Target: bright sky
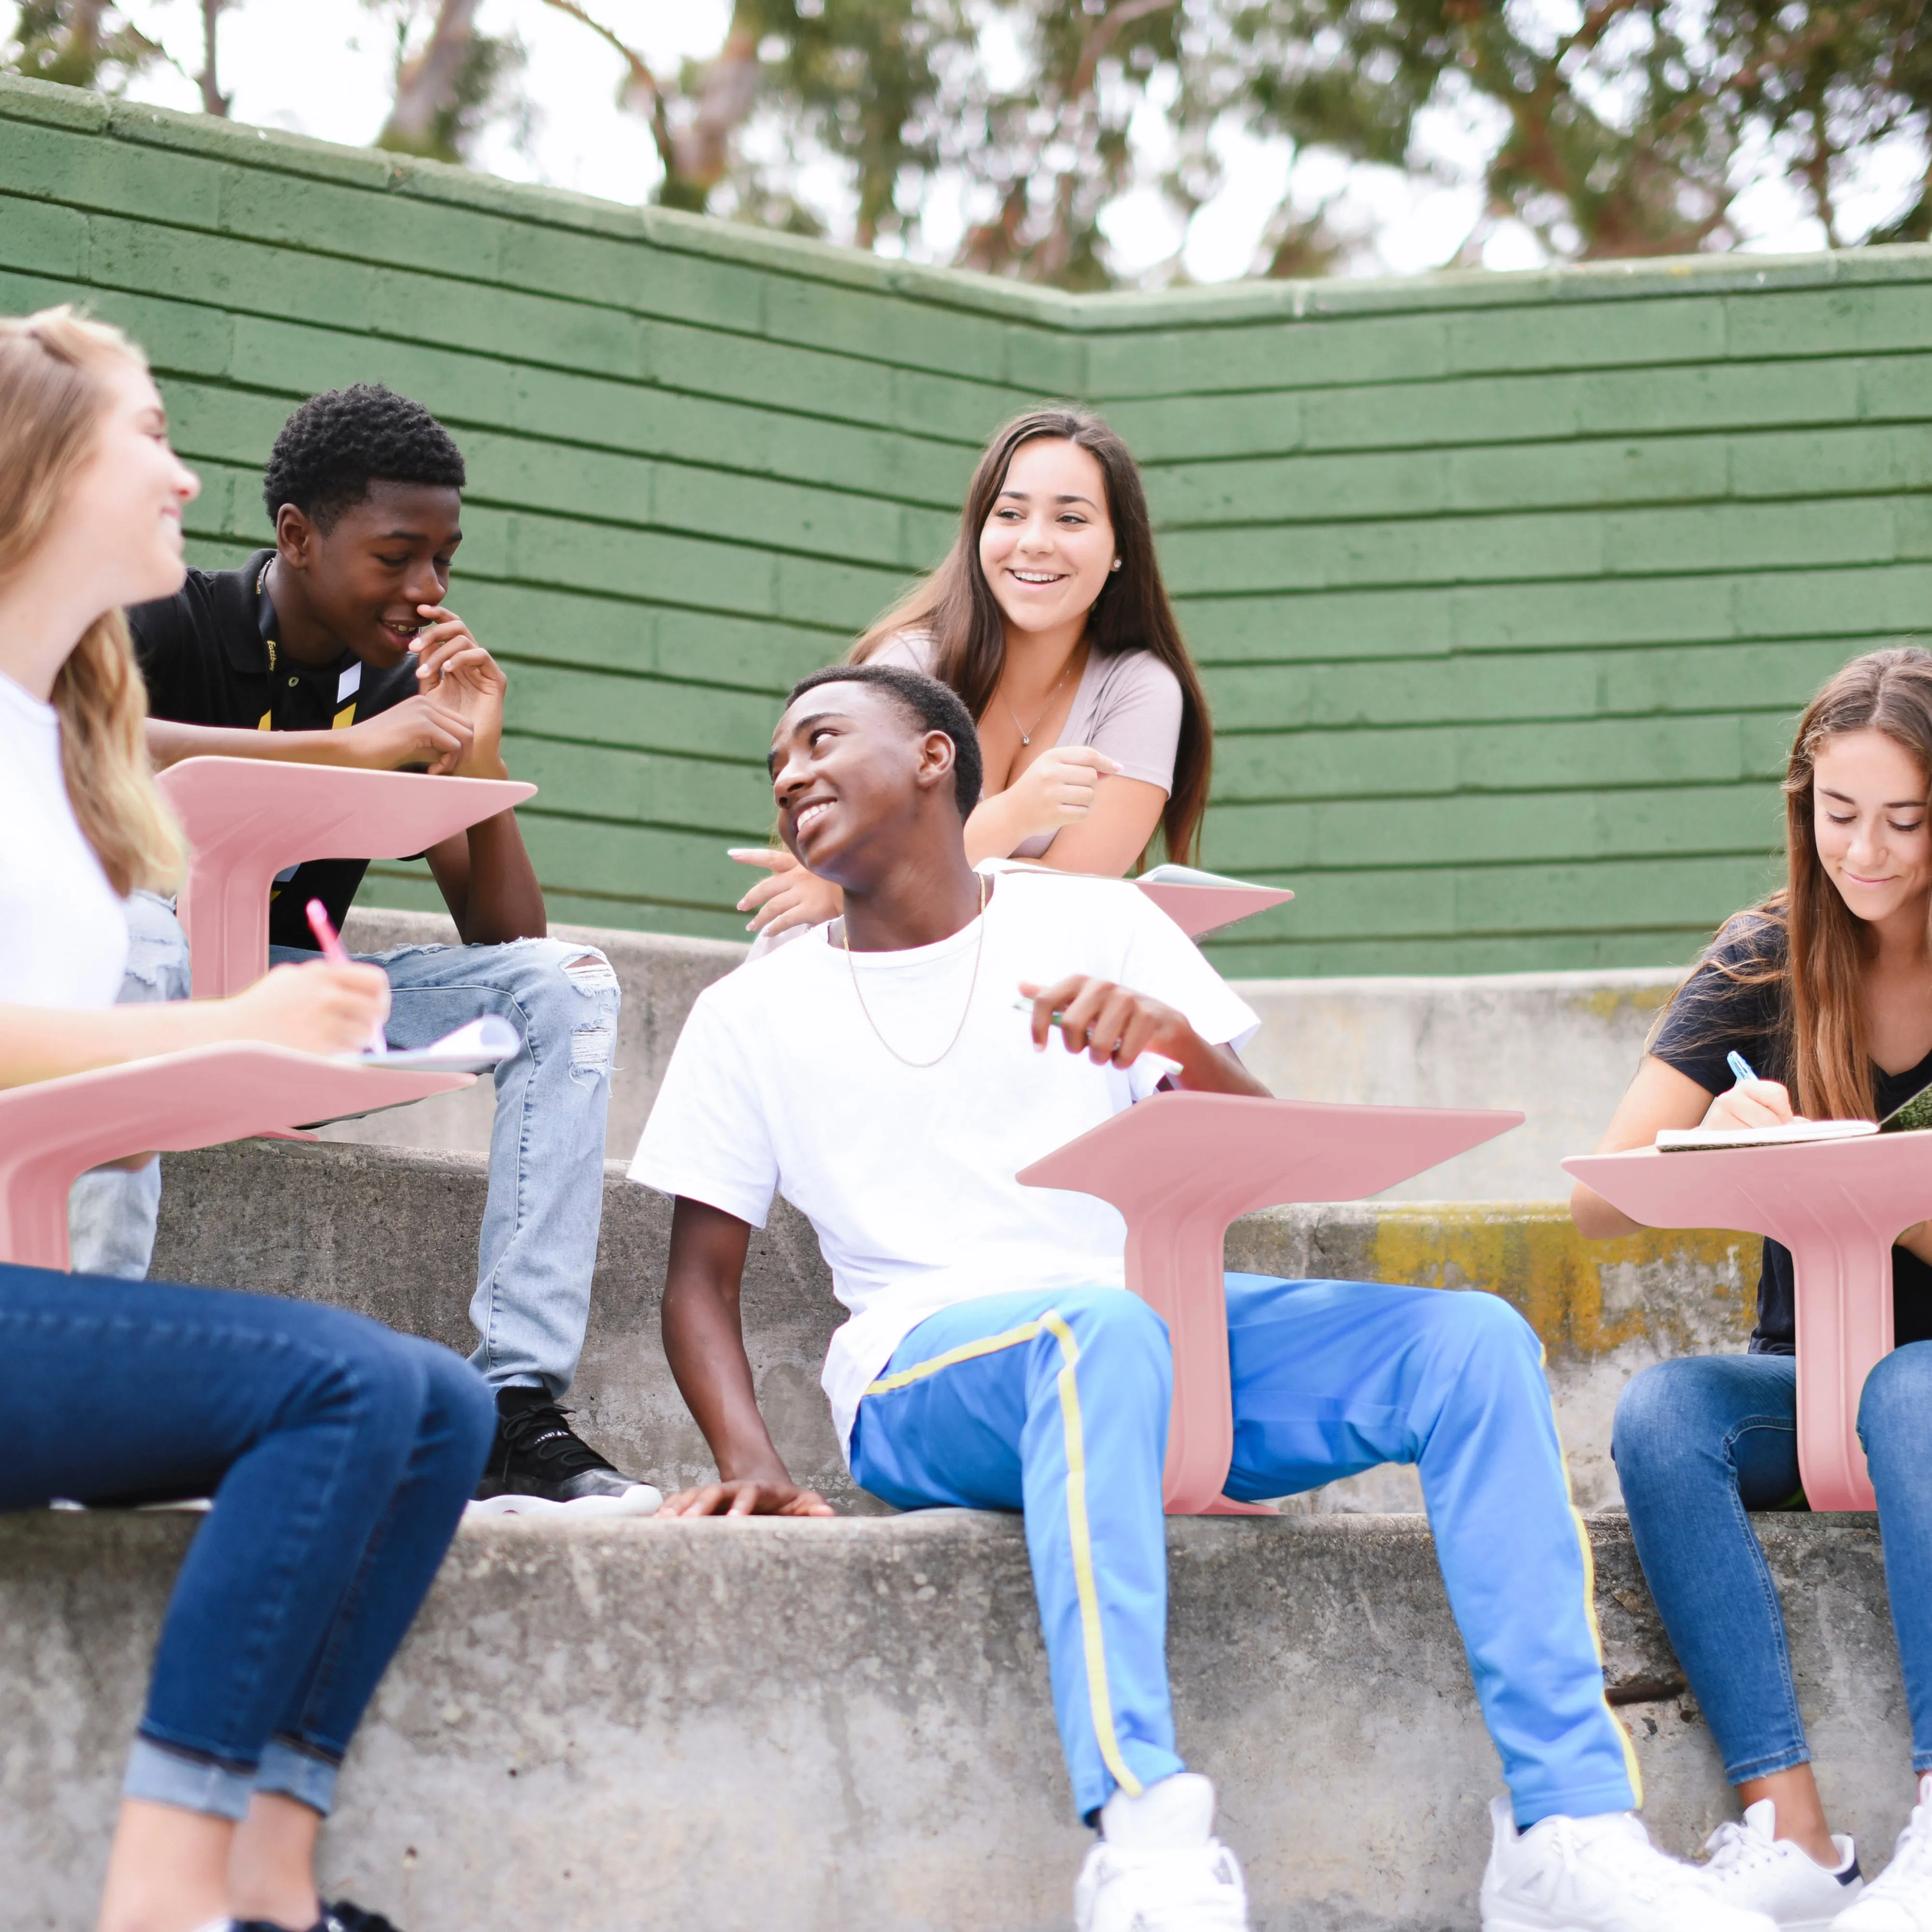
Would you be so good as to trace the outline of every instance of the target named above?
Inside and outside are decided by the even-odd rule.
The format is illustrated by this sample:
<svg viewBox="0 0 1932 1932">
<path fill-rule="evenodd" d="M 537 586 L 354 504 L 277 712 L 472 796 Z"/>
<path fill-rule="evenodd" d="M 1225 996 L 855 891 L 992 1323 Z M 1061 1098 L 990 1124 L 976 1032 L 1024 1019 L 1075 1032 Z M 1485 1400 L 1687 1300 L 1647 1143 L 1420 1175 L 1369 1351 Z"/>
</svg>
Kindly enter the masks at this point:
<svg viewBox="0 0 1932 1932">
<path fill-rule="evenodd" d="M 1441 111 L 1431 116 L 1426 142 L 1447 182 L 1418 182 L 1387 169 L 1346 167 L 1332 156 L 1232 135 L 1223 142 L 1227 186 L 1183 231 L 1152 188 L 1130 194 L 1110 210 L 1105 224 L 1120 265 L 1132 274 L 1156 272 L 1176 256 L 1192 280 L 1212 282 L 1241 276 L 1254 265 L 1262 232 L 1286 183 L 1304 206 L 1342 187 L 1330 221 L 1366 240 L 1346 265 L 1351 273 L 1414 272 L 1438 266 L 1454 253 L 1480 212 L 1478 190 L 1467 183 L 1485 148 L 1482 130 L 1460 116 Z M 493 126 L 474 160 L 499 175 L 632 202 L 647 195 L 659 174 L 654 148 L 642 118 L 618 106 L 622 59 L 584 28 L 538 0 L 483 0 L 478 23 L 485 32 L 517 32 L 529 53 L 518 88 L 530 110 L 525 127 Z M 356 144 L 378 131 L 389 100 L 395 50 L 393 8 L 375 10 L 360 0 L 239 0 L 221 20 L 220 77 L 236 119 Z M 592 9 L 664 73 L 716 52 L 724 33 L 730 0 L 592 0 Z M 194 0 L 121 0 L 124 14 L 166 48 L 176 65 L 150 72 L 130 90 L 134 98 L 192 110 L 200 106 L 200 10 Z M 1818 249 L 1824 238 L 1768 157 L 1759 157 L 1733 212 L 1752 249 L 1782 254 Z M 1900 143 L 1846 199 L 1848 230 L 1900 207 L 1922 159 L 1911 143 Z M 945 261 L 965 222 L 958 183 L 939 182 L 928 201 L 917 258 Z M 1495 268 L 1531 268 L 1544 259 L 1532 236 L 1507 224 L 1489 236 L 1482 260 Z M 848 214 L 843 182 L 830 169 L 802 182 L 803 197 L 826 214 L 836 237 Z M 1134 129 L 1144 176 L 1155 178 L 1168 159 L 1162 121 L 1150 109 Z M 0 0 L 0 42 L 10 38 L 17 8 Z M 1526 0 L 1553 18 L 1573 10 L 1565 0 Z"/>
</svg>

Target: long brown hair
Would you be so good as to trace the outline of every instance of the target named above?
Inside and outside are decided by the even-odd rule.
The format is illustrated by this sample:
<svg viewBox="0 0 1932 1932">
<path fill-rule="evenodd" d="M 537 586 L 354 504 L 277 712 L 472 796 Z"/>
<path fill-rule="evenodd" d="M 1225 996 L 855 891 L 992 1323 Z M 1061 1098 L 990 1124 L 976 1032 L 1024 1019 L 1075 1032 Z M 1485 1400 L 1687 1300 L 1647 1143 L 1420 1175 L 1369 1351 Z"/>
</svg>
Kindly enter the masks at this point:
<svg viewBox="0 0 1932 1932">
<path fill-rule="evenodd" d="M 1932 808 L 1932 651 L 1904 646 L 1862 656 L 1841 668 L 1815 696 L 1800 720 L 1783 787 L 1786 801 L 1787 881 L 1781 890 L 1726 922 L 1714 946 L 1742 940 L 1748 958 L 1730 964 L 1710 959 L 1712 968 L 1737 984 L 1778 986 L 1782 991 L 1780 1053 L 1796 1110 L 1812 1118 L 1870 1118 L 1876 1104 L 1862 974 L 1871 944 L 1864 923 L 1852 912 L 1824 868 L 1817 850 L 1814 815 L 1815 762 L 1828 741 L 1848 733 L 1876 730 L 1894 740 L 1916 761 Z"/>
<path fill-rule="evenodd" d="M 0 584 L 22 569 L 58 513 L 75 479 L 93 454 L 109 394 L 103 373 L 118 358 L 146 366 L 140 351 L 119 332 L 60 306 L 22 318 L 0 317 Z M 61 724 L 64 782 L 78 824 L 118 894 L 141 886 L 171 890 L 181 878 L 184 855 L 178 829 L 154 782 L 144 737 L 147 698 L 123 614 L 116 608 L 92 622 L 58 671 L 50 695 Z"/>
<path fill-rule="evenodd" d="M 1204 692 L 1166 594 L 1156 557 L 1146 499 L 1136 464 L 1121 438 L 1096 414 L 1062 404 L 1030 412 L 1011 420 L 992 438 L 975 470 L 962 509 L 959 532 L 949 554 L 929 576 L 876 621 L 850 651 L 848 662 L 866 662 L 896 633 L 922 632 L 933 638 L 932 674 L 957 692 L 977 722 L 992 701 L 1005 664 L 1004 618 L 980 562 L 979 543 L 1018 448 L 1034 439 L 1066 440 L 1093 454 L 1102 470 L 1120 569 L 1110 574 L 1088 617 L 1089 646 L 1104 655 L 1138 648 L 1148 650 L 1174 673 L 1180 686 L 1184 706 L 1172 783 L 1161 824 L 1168 856 L 1184 861 L 1191 853 L 1207 801 L 1211 764 L 1212 728 Z"/>
</svg>

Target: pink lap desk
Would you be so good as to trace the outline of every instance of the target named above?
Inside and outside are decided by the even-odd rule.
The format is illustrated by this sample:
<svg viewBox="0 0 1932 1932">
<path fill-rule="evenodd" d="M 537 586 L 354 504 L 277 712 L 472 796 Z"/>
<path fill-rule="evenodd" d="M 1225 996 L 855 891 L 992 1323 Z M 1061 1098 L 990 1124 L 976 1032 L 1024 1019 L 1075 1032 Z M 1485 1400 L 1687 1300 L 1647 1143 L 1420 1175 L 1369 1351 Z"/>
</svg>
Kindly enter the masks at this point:
<svg viewBox="0 0 1932 1932">
<path fill-rule="evenodd" d="M 1226 1230 L 1240 1216 L 1272 1204 L 1349 1200 L 1378 1192 L 1521 1124 L 1522 1112 L 1349 1106 L 1180 1091 L 1160 1094 L 1120 1113 L 1019 1173 L 1022 1184 L 1088 1192 L 1112 1202 L 1126 1220 L 1126 1282 L 1166 1321 L 1173 1348 L 1174 1379 L 1164 1485 L 1168 1514 L 1266 1513 L 1266 1506 L 1237 1504 L 1221 1494 L 1232 1460 L 1233 1428 L 1223 1266 Z"/>
<path fill-rule="evenodd" d="M 191 944 L 194 995 L 217 998 L 241 990 L 267 970 L 268 902 L 274 875 L 295 863 L 322 858 L 395 859 L 415 854 L 535 795 L 531 784 L 231 758 L 194 758 L 161 772 L 158 782 L 181 820 L 193 854 L 177 912 Z"/>
<path fill-rule="evenodd" d="M 472 1075 L 368 1068 L 266 1044 L 232 1043 L 196 1048 L 0 1091 L 0 1262 L 59 1270 L 68 1268 L 68 1198 L 74 1180 L 90 1168 L 139 1152 L 182 1150 L 403 1104 L 472 1084 Z"/>
<path fill-rule="evenodd" d="M 1168 914 L 1190 938 L 1220 928 L 1293 899 L 1293 892 L 1243 884 L 1217 884 L 1148 882 L 1144 880 L 1135 881 L 1145 896 Z"/>
<path fill-rule="evenodd" d="M 1654 1148 L 1565 1160 L 1564 1168 L 1631 1217 L 1652 1227 L 1734 1228 L 1770 1236 L 1793 1256 L 1796 1328 L 1798 1452 L 1804 1492 L 1813 1510 L 1870 1510 L 1876 1506 L 1856 1424 L 1864 1379 L 1894 1345 L 1891 1247 L 1899 1232 L 1932 1213 L 1932 1132 L 1906 1132 L 1845 1141 L 1659 1154 Z"/>
</svg>

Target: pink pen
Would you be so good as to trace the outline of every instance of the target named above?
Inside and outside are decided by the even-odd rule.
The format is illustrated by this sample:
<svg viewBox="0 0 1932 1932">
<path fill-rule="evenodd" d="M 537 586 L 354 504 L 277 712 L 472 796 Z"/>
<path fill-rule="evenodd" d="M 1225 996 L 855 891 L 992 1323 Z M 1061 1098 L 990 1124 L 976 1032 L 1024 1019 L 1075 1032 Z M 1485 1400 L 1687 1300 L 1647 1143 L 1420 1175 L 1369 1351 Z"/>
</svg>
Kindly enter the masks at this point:
<svg viewBox="0 0 1932 1932">
<path fill-rule="evenodd" d="M 306 918 L 326 959 L 332 964 L 348 965 L 354 963 L 329 920 L 326 908 L 318 898 L 310 898 L 305 907 Z M 387 1052 L 387 1041 L 380 1022 L 374 1029 L 366 1051 L 380 1054 Z"/>
</svg>

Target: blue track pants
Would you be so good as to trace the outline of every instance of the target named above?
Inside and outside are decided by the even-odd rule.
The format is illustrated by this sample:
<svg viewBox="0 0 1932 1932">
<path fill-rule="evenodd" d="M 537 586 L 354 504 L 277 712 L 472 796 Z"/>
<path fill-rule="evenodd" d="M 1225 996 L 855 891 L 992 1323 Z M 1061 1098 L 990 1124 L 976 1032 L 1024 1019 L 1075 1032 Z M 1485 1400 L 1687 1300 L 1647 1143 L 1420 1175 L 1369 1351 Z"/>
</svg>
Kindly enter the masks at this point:
<svg viewBox="0 0 1932 1932">
<path fill-rule="evenodd" d="M 1572 1504 L 1536 1336 L 1508 1304 L 1489 1294 L 1231 1274 L 1227 1286 L 1235 1436 L 1228 1494 L 1240 1501 L 1280 1498 L 1390 1461 L 1418 1465 L 1445 1583 L 1520 1826 L 1554 1814 L 1590 1816 L 1639 1803 L 1634 1756 L 1604 1696 L 1587 1539 Z M 1172 1380 L 1166 1324 L 1126 1290 L 1090 1288 L 1006 1294 L 964 1302 L 924 1321 L 907 1336 L 860 1404 L 852 1438 L 853 1474 L 866 1489 L 902 1509 L 946 1505 L 1023 1510 L 1063 1747 L 1079 1814 L 1090 1816 L 1118 1786 L 1132 1792 L 1179 1770 L 1166 1668 L 1166 1560 L 1160 1489 Z"/>
</svg>

